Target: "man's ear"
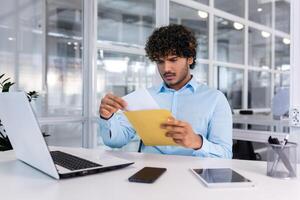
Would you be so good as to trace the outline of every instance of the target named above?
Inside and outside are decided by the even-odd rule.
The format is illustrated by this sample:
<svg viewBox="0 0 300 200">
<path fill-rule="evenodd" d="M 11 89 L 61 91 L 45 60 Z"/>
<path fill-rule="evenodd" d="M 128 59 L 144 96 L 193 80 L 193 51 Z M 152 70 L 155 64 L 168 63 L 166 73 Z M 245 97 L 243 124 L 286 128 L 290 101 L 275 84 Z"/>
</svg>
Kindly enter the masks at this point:
<svg viewBox="0 0 300 200">
<path fill-rule="evenodd" d="M 189 57 L 187 60 L 187 61 L 190 66 L 193 62 L 193 57 Z"/>
</svg>

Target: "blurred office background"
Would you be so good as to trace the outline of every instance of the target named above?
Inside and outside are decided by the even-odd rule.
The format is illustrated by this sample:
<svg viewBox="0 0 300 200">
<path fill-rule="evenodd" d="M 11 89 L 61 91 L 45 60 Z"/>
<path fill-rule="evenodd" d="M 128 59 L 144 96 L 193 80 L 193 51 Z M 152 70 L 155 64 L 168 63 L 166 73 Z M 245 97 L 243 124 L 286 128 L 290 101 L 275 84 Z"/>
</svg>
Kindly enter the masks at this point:
<svg viewBox="0 0 300 200">
<path fill-rule="evenodd" d="M 0 73 L 4 73 L 15 82 L 14 90 L 36 90 L 41 96 L 32 104 L 42 125 L 42 130 L 51 135 L 46 138 L 49 145 L 96 147 L 102 145 L 101 139 L 97 137 L 98 106 L 101 98 L 109 91 L 121 96 L 141 87 L 150 87 L 159 81 L 155 64 L 150 62 L 145 56 L 144 47 L 147 38 L 158 25 L 169 23 L 182 24 L 192 29 L 195 33 L 199 44 L 197 58 L 197 66 L 192 72 L 198 81 L 220 90 L 225 94 L 236 117 L 234 138 L 260 142 L 256 139 L 260 133 L 281 131 L 288 132 L 289 128 L 266 123 L 245 124 L 240 118 L 239 110 L 251 109 L 254 113 L 272 117 L 272 101 L 278 90 L 289 88 L 290 64 L 290 2 L 286 0 L 147 0 L 14 0 L 8 1 L 0 0 L 3 5 L 0 9 Z M 85 65 L 85 50 L 91 46 L 83 44 L 89 31 L 84 30 L 88 22 L 95 27 L 96 41 L 94 45 L 95 50 L 94 65 Z M 86 13 L 88 4 L 96 6 L 96 18 L 91 13 Z M 133 151 L 137 150 L 137 140 L 122 149 Z M 264 144 L 254 143 L 254 150 L 264 149 Z M 85 128 L 86 123 L 91 123 L 90 128 Z M 249 134 L 250 130 L 257 132 Z M 92 82 L 88 77 L 93 77 Z M 91 103 L 85 103 L 86 99 Z"/>
</svg>

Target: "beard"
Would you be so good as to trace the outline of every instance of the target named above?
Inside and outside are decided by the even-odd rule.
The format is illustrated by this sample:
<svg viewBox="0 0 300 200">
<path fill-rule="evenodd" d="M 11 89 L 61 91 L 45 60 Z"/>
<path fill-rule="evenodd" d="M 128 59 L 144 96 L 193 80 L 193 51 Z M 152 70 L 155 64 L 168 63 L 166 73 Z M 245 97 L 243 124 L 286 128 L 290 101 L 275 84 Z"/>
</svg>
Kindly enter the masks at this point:
<svg viewBox="0 0 300 200">
<path fill-rule="evenodd" d="M 162 74 L 161 75 L 162 78 L 167 86 L 170 87 L 182 85 L 182 86 L 186 83 L 188 78 L 190 77 L 189 70 L 189 65 L 186 63 L 185 69 L 179 72 L 181 73 L 170 72 L 166 72 Z"/>
</svg>

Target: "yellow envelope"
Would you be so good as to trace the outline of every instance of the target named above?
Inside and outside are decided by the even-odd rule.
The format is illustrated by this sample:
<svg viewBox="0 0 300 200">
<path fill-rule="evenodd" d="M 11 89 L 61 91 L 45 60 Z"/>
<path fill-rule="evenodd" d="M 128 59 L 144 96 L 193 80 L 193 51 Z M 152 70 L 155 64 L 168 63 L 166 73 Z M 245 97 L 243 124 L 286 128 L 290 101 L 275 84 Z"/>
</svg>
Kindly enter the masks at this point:
<svg viewBox="0 0 300 200">
<path fill-rule="evenodd" d="M 160 125 L 167 120 L 168 117 L 172 116 L 171 112 L 167 110 L 161 109 L 157 110 L 146 110 L 132 111 L 128 111 L 124 112 L 124 113 L 130 122 L 133 126 L 145 145 L 150 146 L 157 146 L 174 145 L 178 145 L 170 138 L 165 136 L 165 135 L 167 131 L 166 130 L 161 128 Z"/>
</svg>

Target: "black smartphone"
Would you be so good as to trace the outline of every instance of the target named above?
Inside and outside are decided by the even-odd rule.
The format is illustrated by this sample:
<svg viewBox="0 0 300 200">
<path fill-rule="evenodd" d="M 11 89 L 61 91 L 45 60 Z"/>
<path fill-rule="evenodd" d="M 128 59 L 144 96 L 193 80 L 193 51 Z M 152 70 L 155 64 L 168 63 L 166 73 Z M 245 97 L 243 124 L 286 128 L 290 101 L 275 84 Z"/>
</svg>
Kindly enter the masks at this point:
<svg viewBox="0 0 300 200">
<path fill-rule="evenodd" d="M 166 170 L 166 168 L 162 168 L 148 167 L 144 167 L 144 168 L 140 170 L 136 173 L 127 179 L 131 182 L 148 183 L 152 183 L 163 174 Z"/>
</svg>

